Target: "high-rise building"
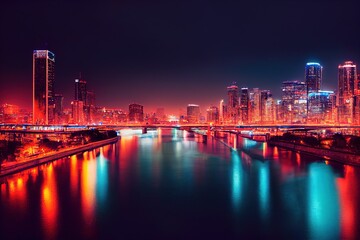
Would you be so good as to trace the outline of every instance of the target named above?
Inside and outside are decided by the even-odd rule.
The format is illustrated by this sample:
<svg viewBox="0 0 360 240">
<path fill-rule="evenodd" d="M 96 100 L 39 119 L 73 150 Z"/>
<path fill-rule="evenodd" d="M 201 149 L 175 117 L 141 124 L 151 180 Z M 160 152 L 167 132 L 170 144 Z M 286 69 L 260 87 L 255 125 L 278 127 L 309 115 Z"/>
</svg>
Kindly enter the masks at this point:
<svg viewBox="0 0 360 240">
<path fill-rule="evenodd" d="M 310 123 L 332 123 L 333 121 L 332 111 L 333 107 L 332 96 L 335 93 L 332 91 L 323 91 L 321 90 L 317 92 L 313 92 L 309 93 L 308 98 L 308 108 L 309 110 L 307 122 Z"/>
<path fill-rule="evenodd" d="M 217 107 L 215 106 L 210 106 L 207 110 L 207 122 L 210 123 L 218 123 L 219 121 L 219 111 Z"/>
<path fill-rule="evenodd" d="M 345 63 L 338 66 L 338 94 L 337 98 L 338 112 L 338 116 L 339 123 L 353 123 L 355 110 L 354 107 L 355 106 L 354 102 L 355 90 L 355 86 L 357 82 L 357 74 L 356 65 L 351 61 L 346 61 Z"/>
<path fill-rule="evenodd" d="M 323 67 L 318 63 L 312 62 L 310 62 L 306 64 L 305 71 L 305 81 L 307 89 L 307 93 L 313 92 L 317 92 L 321 89 L 322 79 L 322 71 Z"/>
<path fill-rule="evenodd" d="M 54 101 L 54 91 L 55 69 L 55 55 L 51 51 L 47 50 L 34 50 L 33 53 L 33 124 L 49 124 L 53 123 L 54 119 L 54 110 L 55 106 Z"/>
<path fill-rule="evenodd" d="M 199 105 L 193 104 L 188 104 L 187 109 L 187 119 L 189 123 L 198 123 L 200 119 L 200 109 Z"/>
<path fill-rule="evenodd" d="M 275 121 L 278 123 L 284 122 L 284 110 L 283 105 L 281 100 L 276 100 L 275 107 Z"/>
<path fill-rule="evenodd" d="M 84 108 L 85 119 L 87 123 L 92 123 L 96 122 L 96 112 L 95 95 L 94 91 L 87 91 L 86 96 L 86 101 L 85 101 L 87 105 Z"/>
<path fill-rule="evenodd" d="M 282 84 L 282 95 L 283 113 L 284 119 L 283 117 L 283 122 L 288 123 L 301 123 L 306 120 L 307 104 L 307 88 L 305 82 L 295 81 L 284 81 Z"/>
<path fill-rule="evenodd" d="M 270 91 L 268 90 L 262 90 L 260 93 L 260 122 L 263 123 L 273 123 L 275 118 L 275 104 Z"/>
<path fill-rule="evenodd" d="M 250 91 L 249 95 L 250 105 L 249 117 L 249 121 L 252 123 L 258 123 L 261 121 L 260 112 L 261 103 L 260 98 L 260 92 L 259 88 L 254 88 Z"/>
<path fill-rule="evenodd" d="M 248 88 L 241 88 L 240 98 L 240 102 L 241 120 L 243 123 L 248 123 L 249 121 L 249 102 L 250 104 L 249 97 L 249 92 Z"/>
<path fill-rule="evenodd" d="M 143 106 L 139 104 L 134 103 L 129 105 L 129 115 L 128 113 L 129 120 L 130 122 L 139 123 L 144 121 L 144 119 Z"/>
<path fill-rule="evenodd" d="M 227 107 L 227 122 L 232 123 L 237 123 L 239 118 L 239 104 L 238 87 L 235 82 L 232 85 L 227 87 L 228 102 Z"/>
<path fill-rule="evenodd" d="M 83 124 L 85 123 L 84 106 L 84 102 L 82 101 L 75 100 L 71 102 L 72 108 L 72 122 L 78 124 Z"/>
<path fill-rule="evenodd" d="M 85 80 L 81 79 L 75 79 L 74 100 L 81 101 L 85 102 L 84 103 L 84 105 L 87 105 L 87 85 Z"/>
<path fill-rule="evenodd" d="M 62 94 L 54 94 L 55 114 L 55 119 L 54 123 L 58 124 L 62 122 L 63 108 L 63 102 L 64 98 Z"/>
<path fill-rule="evenodd" d="M 224 100 L 222 100 L 224 99 L 220 100 L 219 107 L 219 122 L 222 123 L 224 122 L 224 111 L 225 107 L 224 104 Z"/>
</svg>

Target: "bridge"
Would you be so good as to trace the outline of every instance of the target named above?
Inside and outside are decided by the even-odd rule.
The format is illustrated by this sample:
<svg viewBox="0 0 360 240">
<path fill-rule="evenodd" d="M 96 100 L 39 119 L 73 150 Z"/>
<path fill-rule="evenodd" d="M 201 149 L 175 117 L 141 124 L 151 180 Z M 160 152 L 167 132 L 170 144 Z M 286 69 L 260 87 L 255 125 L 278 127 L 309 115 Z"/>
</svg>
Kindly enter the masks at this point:
<svg viewBox="0 0 360 240">
<path fill-rule="evenodd" d="M 113 130 L 117 131 L 130 128 L 133 129 L 142 129 L 142 133 L 146 133 L 148 129 L 165 128 L 174 128 L 182 130 L 191 131 L 197 129 L 211 131 L 215 135 L 219 132 L 223 132 L 240 134 L 244 137 L 252 138 L 257 137 L 264 137 L 268 139 L 270 132 L 285 131 L 300 131 L 305 132 L 313 130 L 328 129 L 332 129 L 336 131 L 349 130 L 360 132 L 360 125 L 332 124 L 325 125 L 321 124 L 245 124 L 241 125 L 235 124 L 226 124 L 222 125 L 214 124 L 151 124 L 141 123 L 143 124 L 128 124 L 84 125 L 74 125 L 70 124 L 64 125 L 44 125 L 22 124 L 0 124 L 0 134 L 17 134 L 21 135 L 30 134 L 69 134 L 74 132 L 92 129 L 105 130 Z M 252 130 L 251 134 L 248 133 Z"/>
</svg>

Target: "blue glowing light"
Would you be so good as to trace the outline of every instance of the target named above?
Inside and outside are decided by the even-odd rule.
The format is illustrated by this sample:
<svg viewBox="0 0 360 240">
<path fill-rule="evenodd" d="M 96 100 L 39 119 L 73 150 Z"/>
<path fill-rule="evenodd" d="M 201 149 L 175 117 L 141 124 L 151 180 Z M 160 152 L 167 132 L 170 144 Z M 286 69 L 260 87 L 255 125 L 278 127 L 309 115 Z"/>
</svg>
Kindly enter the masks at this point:
<svg viewBox="0 0 360 240">
<path fill-rule="evenodd" d="M 315 65 L 318 66 L 322 66 L 318 63 L 314 62 L 310 62 L 305 65 L 310 66 Z"/>
</svg>

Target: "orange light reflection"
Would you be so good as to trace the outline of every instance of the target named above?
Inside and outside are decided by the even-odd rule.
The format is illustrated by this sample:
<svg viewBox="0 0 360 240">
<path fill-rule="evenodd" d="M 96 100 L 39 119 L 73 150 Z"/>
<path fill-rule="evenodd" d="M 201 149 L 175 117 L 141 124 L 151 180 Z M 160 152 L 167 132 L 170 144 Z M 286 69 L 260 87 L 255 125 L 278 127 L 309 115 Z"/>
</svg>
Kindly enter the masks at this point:
<svg viewBox="0 0 360 240">
<path fill-rule="evenodd" d="M 354 201 L 354 199 L 357 199 L 358 192 L 357 188 L 358 182 L 356 181 L 356 177 L 354 167 L 344 165 L 345 178 L 338 178 L 337 181 L 338 190 L 339 190 L 341 214 L 341 239 L 355 239 L 356 235 L 357 226 L 356 225 L 356 218 L 355 214 L 357 211 L 357 201 Z"/>
<path fill-rule="evenodd" d="M 95 199 L 96 195 L 95 191 L 96 177 L 96 170 L 95 151 L 84 152 L 84 158 L 82 163 L 81 180 L 81 203 L 84 221 L 86 225 L 86 232 L 90 234 L 91 227 L 94 222 Z"/>
<path fill-rule="evenodd" d="M 70 181 L 71 193 L 74 198 L 77 198 L 78 194 L 78 188 L 79 180 L 78 171 L 78 167 L 77 165 L 78 159 L 76 155 L 72 155 L 70 158 Z"/>
<path fill-rule="evenodd" d="M 58 204 L 58 200 L 56 184 L 56 176 L 54 176 L 53 163 L 50 163 L 43 171 L 44 182 L 41 188 L 41 198 L 42 200 L 41 205 L 41 209 L 42 223 L 44 227 L 45 231 L 45 235 L 46 239 L 54 239 L 56 235 L 57 231 Z"/>
</svg>

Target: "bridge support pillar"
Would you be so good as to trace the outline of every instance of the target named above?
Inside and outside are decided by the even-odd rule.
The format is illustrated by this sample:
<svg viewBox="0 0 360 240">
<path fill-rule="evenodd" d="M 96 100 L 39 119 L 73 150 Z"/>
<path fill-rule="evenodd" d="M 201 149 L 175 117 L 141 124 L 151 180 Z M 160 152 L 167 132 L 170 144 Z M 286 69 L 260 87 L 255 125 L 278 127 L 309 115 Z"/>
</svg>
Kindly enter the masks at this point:
<svg viewBox="0 0 360 240">
<path fill-rule="evenodd" d="M 270 138 L 270 133 L 266 133 L 266 142 L 268 142 Z"/>
<path fill-rule="evenodd" d="M 207 137 L 209 136 L 205 135 L 202 135 L 203 141 L 201 142 L 206 143 L 207 143 Z"/>
<path fill-rule="evenodd" d="M 236 150 L 238 149 L 238 144 L 239 138 L 238 140 L 239 134 L 237 133 L 235 133 L 234 140 L 233 149 Z"/>
</svg>

